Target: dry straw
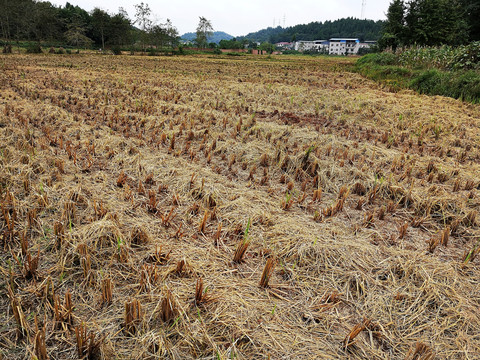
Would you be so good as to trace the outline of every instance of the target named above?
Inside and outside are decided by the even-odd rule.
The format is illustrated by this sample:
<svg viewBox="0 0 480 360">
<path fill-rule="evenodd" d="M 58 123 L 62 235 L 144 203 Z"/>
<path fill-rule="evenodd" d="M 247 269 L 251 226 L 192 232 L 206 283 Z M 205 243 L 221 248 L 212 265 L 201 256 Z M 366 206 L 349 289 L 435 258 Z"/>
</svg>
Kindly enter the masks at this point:
<svg viewBox="0 0 480 360">
<path fill-rule="evenodd" d="M 389 90 L 346 70 L 355 59 L 335 58 L 227 56 L 140 57 L 120 56 L 105 60 L 86 53 L 73 57 L 48 54 L 39 58 L 17 53 L 2 58 L 0 110 L 0 270 L 7 297 L 0 305 L 2 357 L 14 360 L 27 356 L 73 358 L 172 359 L 214 358 L 329 359 L 475 359 L 480 352 L 478 306 L 480 234 L 478 215 L 480 172 L 479 126 L 480 108 L 454 100 Z M 38 314 L 39 324 L 31 314 Z"/>
</svg>

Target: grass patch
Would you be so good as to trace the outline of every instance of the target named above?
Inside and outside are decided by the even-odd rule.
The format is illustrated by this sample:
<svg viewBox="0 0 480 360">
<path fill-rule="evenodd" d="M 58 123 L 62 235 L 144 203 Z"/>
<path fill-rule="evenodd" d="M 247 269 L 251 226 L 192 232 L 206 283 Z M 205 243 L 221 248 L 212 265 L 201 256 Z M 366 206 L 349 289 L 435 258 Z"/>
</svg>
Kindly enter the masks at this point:
<svg viewBox="0 0 480 360">
<path fill-rule="evenodd" d="M 446 96 L 474 103 L 480 102 L 480 72 L 473 70 L 447 70 L 416 68 L 413 69 L 406 66 L 399 65 L 399 60 L 396 55 L 389 53 L 378 53 L 367 55 L 358 60 L 354 68 L 355 71 L 373 80 L 386 84 L 396 90 L 403 88 L 407 88 L 415 90 L 423 94 Z"/>
</svg>

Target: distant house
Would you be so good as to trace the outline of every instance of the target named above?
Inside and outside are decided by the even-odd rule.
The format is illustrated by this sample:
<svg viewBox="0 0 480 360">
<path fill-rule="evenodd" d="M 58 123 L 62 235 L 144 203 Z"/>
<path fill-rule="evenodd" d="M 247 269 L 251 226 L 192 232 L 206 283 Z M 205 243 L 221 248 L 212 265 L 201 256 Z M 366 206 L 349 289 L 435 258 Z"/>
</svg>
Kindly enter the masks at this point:
<svg viewBox="0 0 480 360">
<path fill-rule="evenodd" d="M 312 41 L 299 41 L 295 42 L 294 49 L 301 52 L 308 51 L 328 52 L 328 44 L 329 42 L 326 40 L 316 40 Z"/>
<path fill-rule="evenodd" d="M 280 42 L 275 44 L 275 46 L 279 49 L 285 50 L 292 49 L 294 45 L 294 43 L 286 42 Z"/>
<path fill-rule="evenodd" d="M 363 48 L 369 48 L 375 44 L 375 41 L 370 41 L 360 42 L 360 40 L 356 38 L 332 38 L 329 40 L 299 41 L 295 42 L 294 49 L 298 51 L 303 52 L 317 51 L 323 53 L 327 53 L 330 55 L 354 55 L 358 54 L 359 50 Z"/>
<path fill-rule="evenodd" d="M 329 45 L 329 54 L 334 55 L 350 55 L 357 54 L 360 47 L 360 40 L 352 38 L 331 38 Z"/>
</svg>

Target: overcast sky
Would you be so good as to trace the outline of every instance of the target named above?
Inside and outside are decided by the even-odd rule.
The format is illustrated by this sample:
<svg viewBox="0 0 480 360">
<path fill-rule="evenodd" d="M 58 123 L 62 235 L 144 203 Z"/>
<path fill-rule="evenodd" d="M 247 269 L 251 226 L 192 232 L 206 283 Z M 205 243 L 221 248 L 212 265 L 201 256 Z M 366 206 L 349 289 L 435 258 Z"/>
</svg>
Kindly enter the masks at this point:
<svg viewBox="0 0 480 360">
<path fill-rule="evenodd" d="M 135 13 L 134 4 L 138 4 L 142 1 L 150 6 L 153 14 L 152 18 L 163 23 L 168 17 L 177 28 L 180 34 L 187 32 L 194 32 L 200 15 L 210 20 L 215 31 L 224 31 L 234 36 L 239 36 L 271 26 L 285 25 L 285 27 L 317 21 L 333 20 L 345 17 L 361 18 L 362 0 L 341 0 L 337 1 L 327 0 L 239 0 L 235 1 L 217 0 L 204 0 L 200 1 L 186 0 L 167 1 L 151 0 L 68 0 L 73 5 L 77 5 L 88 11 L 98 7 L 111 13 L 116 13 L 119 7 L 123 7 L 133 20 Z M 366 0 L 365 18 L 377 20 L 385 18 L 385 14 L 391 0 Z M 61 0 L 49 0 L 53 3 L 64 6 L 67 1 Z"/>
</svg>

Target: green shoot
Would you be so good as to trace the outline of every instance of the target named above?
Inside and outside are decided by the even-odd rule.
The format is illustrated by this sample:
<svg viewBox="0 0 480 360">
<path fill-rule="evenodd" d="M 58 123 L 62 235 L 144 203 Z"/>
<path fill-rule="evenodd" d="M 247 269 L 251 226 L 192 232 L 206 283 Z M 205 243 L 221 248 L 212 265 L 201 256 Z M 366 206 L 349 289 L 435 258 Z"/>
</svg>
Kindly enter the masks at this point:
<svg viewBox="0 0 480 360">
<path fill-rule="evenodd" d="M 174 327 L 179 321 L 181 317 L 181 313 L 175 320 L 171 326 L 170 325 L 170 329 Z"/>
<path fill-rule="evenodd" d="M 123 241 L 119 236 L 117 239 L 117 250 L 120 251 L 122 244 L 123 246 Z"/>
<path fill-rule="evenodd" d="M 244 240 L 246 240 L 248 236 L 249 231 L 251 224 L 251 218 L 249 218 L 247 224 L 244 234 Z"/>
</svg>

